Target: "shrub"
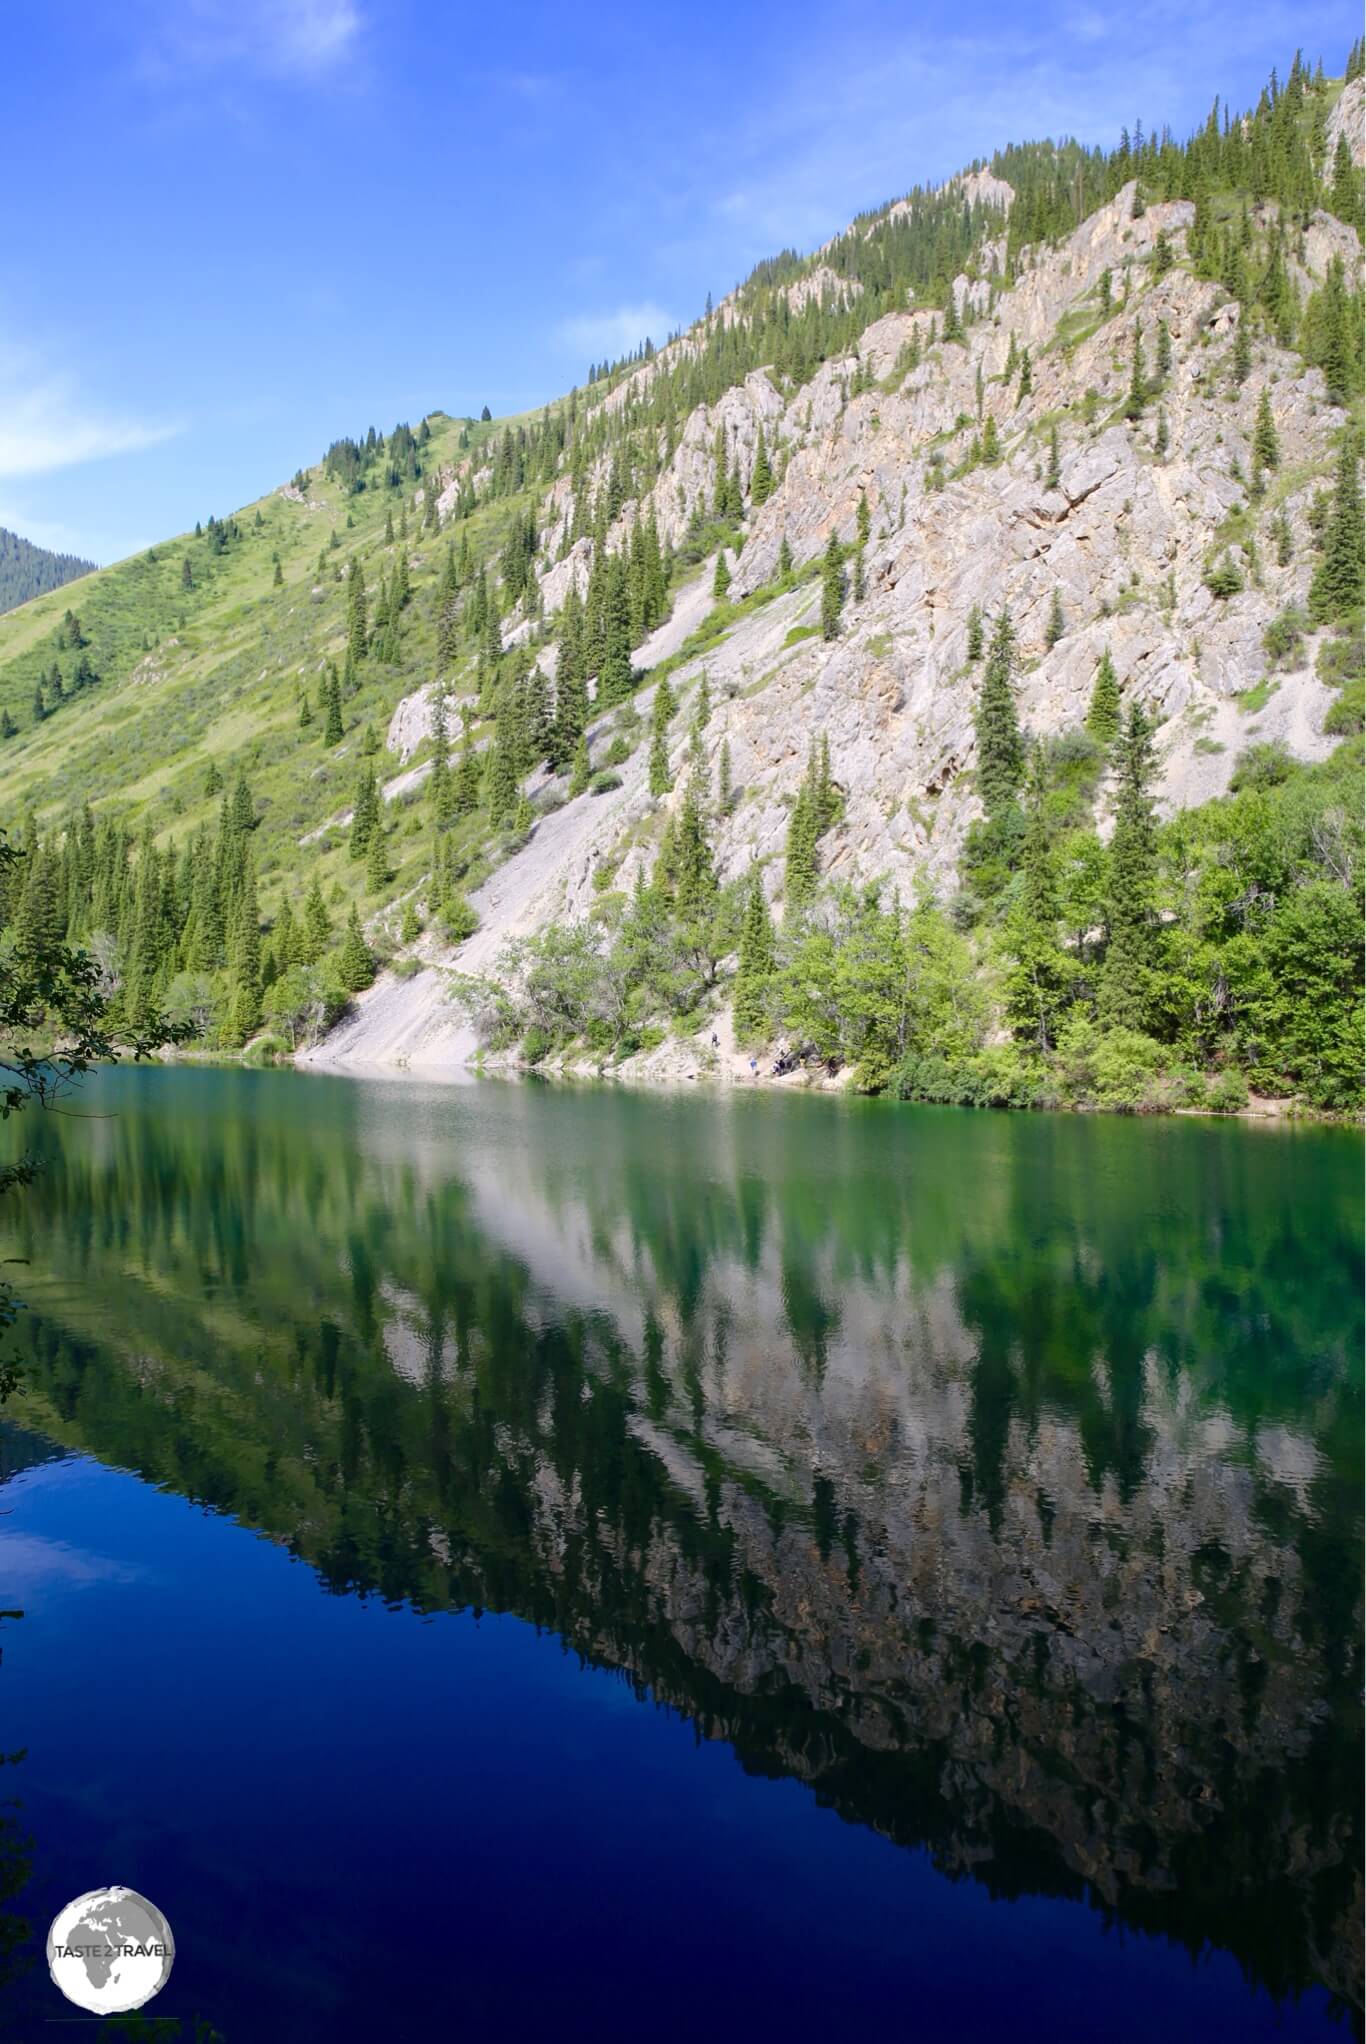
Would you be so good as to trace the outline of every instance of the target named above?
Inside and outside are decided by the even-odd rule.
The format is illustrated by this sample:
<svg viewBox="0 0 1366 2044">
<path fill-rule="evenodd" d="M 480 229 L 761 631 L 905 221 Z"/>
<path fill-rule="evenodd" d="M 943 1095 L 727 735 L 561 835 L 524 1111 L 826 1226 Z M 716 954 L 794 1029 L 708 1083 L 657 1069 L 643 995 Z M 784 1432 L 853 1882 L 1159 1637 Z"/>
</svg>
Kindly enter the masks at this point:
<svg viewBox="0 0 1366 2044">
<path fill-rule="evenodd" d="M 1228 555 L 1224 555 L 1220 560 L 1207 566 L 1203 577 L 1205 585 L 1218 600 L 1226 600 L 1241 591 L 1244 585 L 1241 573 Z"/>
<path fill-rule="evenodd" d="M 887 1089 L 898 1099 L 933 1104 L 983 1108 L 992 1107 L 1029 1108 L 1052 1104 L 1053 1090 L 1046 1070 L 1013 1045 L 995 1046 L 966 1057 L 951 1059 L 936 1053 L 908 1056 L 892 1074 Z"/>
<path fill-rule="evenodd" d="M 539 1025 L 533 1024 L 526 1031 L 522 1040 L 521 1050 L 523 1059 L 532 1066 L 540 1063 L 555 1047 L 553 1036 Z"/>
<path fill-rule="evenodd" d="M 596 796 L 604 794 L 622 785 L 621 775 L 608 771 L 600 771 L 593 776 L 589 786 L 589 794 Z"/>
<path fill-rule="evenodd" d="M 617 734 L 612 740 L 605 757 L 606 766 L 611 767 L 622 764 L 630 759 L 633 747 L 626 737 Z"/>
<path fill-rule="evenodd" d="M 1294 665 L 1302 649 L 1307 620 L 1303 612 L 1293 607 L 1288 607 L 1268 624 L 1262 635 L 1263 647 L 1273 667 L 1289 667 Z"/>
<path fill-rule="evenodd" d="M 1294 772 L 1295 762 L 1285 746 L 1280 741 L 1266 741 L 1249 746 L 1238 756 L 1229 785 L 1234 792 L 1250 788 L 1267 789 L 1283 784 Z"/>
<path fill-rule="evenodd" d="M 1330 706 L 1324 721 L 1324 732 L 1333 736 L 1344 737 L 1356 735 L 1366 729 L 1366 689 L 1360 677 L 1345 686 L 1337 701 Z"/>
<path fill-rule="evenodd" d="M 1366 642 L 1358 620 L 1356 627 L 1344 635 L 1327 638 L 1320 647 L 1316 663 L 1317 676 L 1329 688 L 1344 688 L 1354 680 L 1360 681 L 1366 671 Z"/>
<path fill-rule="evenodd" d="M 1213 1112 L 1234 1113 L 1246 1108 L 1249 1097 L 1249 1089 L 1244 1075 L 1235 1068 L 1227 1068 L 1210 1077 L 1206 1092 L 1206 1104 Z"/>
<path fill-rule="evenodd" d="M 256 1036 L 243 1053 L 243 1062 L 253 1066 L 269 1064 L 280 1058 L 290 1057 L 290 1047 L 283 1037 L 268 1033 Z"/>
<path fill-rule="evenodd" d="M 1117 1028 L 1102 1034 L 1095 1048 L 1092 1064 L 1096 1101 L 1102 1106 L 1123 1111 L 1136 1111 L 1153 1103 L 1155 1082 L 1163 1061 L 1163 1049 L 1156 1041 L 1137 1031 Z"/>
<path fill-rule="evenodd" d="M 479 928 L 479 916 L 465 896 L 457 895 L 448 900 L 442 911 L 441 920 L 446 937 L 452 943 L 462 943 Z"/>
</svg>

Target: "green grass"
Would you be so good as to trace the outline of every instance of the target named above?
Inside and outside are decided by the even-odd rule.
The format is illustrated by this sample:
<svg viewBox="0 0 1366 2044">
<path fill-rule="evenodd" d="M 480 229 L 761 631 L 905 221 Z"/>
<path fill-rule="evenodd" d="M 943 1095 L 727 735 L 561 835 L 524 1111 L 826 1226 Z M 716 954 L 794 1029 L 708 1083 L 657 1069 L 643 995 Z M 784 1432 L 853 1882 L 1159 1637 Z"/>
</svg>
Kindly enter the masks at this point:
<svg viewBox="0 0 1366 2044">
<path fill-rule="evenodd" d="M 1245 714 L 1255 715 L 1265 708 L 1280 686 L 1280 680 L 1270 674 L 1255 686 L 1236 695 L 1234 700 L 1239 710 Z"/>
<path fill-rule="evenodd" d="M 431 679 L 436 668 L 432 596 L 451 531 L 419 532 L 418 510 L 407 491 L 371 487 L 353 496 L 314 468 L 305 505 L 274 493 L 236 512 L 242 538 L 215 557 L 206 539 L 183 534 L 0 616 L 0 704 L 21 728 L 0 750 L 0 821 L 13 832 L 31 812 L 44 830 L 58 825 L 85 800 L 138 832 L 148 824 L 164 847 L 215 821 L 221 797 L 204 792 L 211 761 L 230 788 L 240 769 L 248 774 L 260 814 L 254 847 L 264 913 L 271 916 L 285 887 L 296 893 L 316 868 L 326 895 L 337 886 L 367 906 L 363 864 L 349 859 L 344 843 L 299 845 L 299 839 L 351 805 L 365 724 L 373 722 L 382 740 L 398 700 Z M 315 690 L 324 662 L 345 657 L 346 572 L 353 557 L 361 559 L 372 604 L 379 576 L 391 568 L 402 542 L 384 543 L 385 520 L 407 501 L 411 590 L 399 663 L 361 662 L 358 691 L 344 703 L 344 741 L 325 749 Z M 57 650 L 54 635 L 68 607 L 78 614 L 99 679 L 35 725 L 31 707 L 35 682 L 57 660 L 68 680 L 75 655 Z M 386 897 L 413 883 L 427 864 L 425 837 L 396 804 L 386 809 L 395 877 Z M 536 493 L 478 507 L 466 524 L 476 560 L 494 554 L 511 519 Z M 461 422 L 435 414 L 425 462 L 446 467 L 458 459 Z M 382 750 L 371 763 L 382 780 L 399 771 L 399 761 Z M 314 703 L 314 723 L 300 730 L 297 706 L 305 689 Z M 475 447 L 508 422 L 472 427 Z M 194 588 L 181 589 L 182 561 L 191 560 Z M 279 552 L 284 586 L 273 586 L 273 556 Z"/>
</svg>

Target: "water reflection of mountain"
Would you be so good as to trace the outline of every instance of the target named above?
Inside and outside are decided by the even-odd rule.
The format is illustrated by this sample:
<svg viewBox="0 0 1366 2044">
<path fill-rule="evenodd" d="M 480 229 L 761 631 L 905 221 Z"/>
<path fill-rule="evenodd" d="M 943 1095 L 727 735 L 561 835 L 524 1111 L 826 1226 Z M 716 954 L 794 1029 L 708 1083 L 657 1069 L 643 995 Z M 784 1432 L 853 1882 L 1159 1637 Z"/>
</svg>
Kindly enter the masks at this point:
<svg viewBox="0 0 1366 2044">
<path fill-rule="evenodd" d="M 1360 2002 L 1359 1334 L 1355 1139 L 1324 1133 L 847 1111 L 804 1102 L 680 1103 L 481 1088 L 446 1096 L 263 1076 L 153 1074 L 103 1084 L 117 1118 L 45 1131 L 53 1167 L 24 1208 L 22 1249 L 40 1273 L 28 1322 L 34 1424 L 262 1526 L 311 1561 L 332 1589 L 516 1611 L 681 1708 L 756 1771 L 797 1775 L 840 1810 L 1001 1891 L 1081 1894 L 1126 1922 L 1228 1947 L 1277 1993 L 1319 1981 Z"/>
</svg>

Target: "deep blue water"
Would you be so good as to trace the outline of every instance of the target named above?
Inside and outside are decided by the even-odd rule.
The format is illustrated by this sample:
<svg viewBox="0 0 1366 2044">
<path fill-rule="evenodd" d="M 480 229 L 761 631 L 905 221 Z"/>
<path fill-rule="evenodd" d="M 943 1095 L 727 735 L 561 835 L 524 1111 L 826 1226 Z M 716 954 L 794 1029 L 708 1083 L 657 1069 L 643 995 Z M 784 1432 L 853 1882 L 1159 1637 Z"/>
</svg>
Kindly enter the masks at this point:
<svg viewBox="0 0 1366 2044">
<path fill-rule="evenodd" d="M 1337 2034 L 1355 1865 L 1351 1718 L 1355 1606 L 1350 1301 L 1336 1278 L 1360 1148 L 1212 1129 L 1087 1128 L 928 1114 L 896 1216 L 882 1181 L 886 1120 L 800 1100 L 737 1122 L 726 1107 L 485 1091 L 457 1095 L 161 1073 L 104 1078 L 94 1092 L 116 1119 L 61 1127 L 31 1208 L 27 1378 L 0 1497 L 0 1600 L 24 1611 L 0 1630 L 0 1737 L 32 1868 L 7 1906 L 38 1931 L 78 1891 L 119 1881 L 146 1893 L 171 1919 L 178 1960 L 149 2016 L 212 2020 L 229 2044 L 363 2038 L 831 2037 L 1313 2038 Z M 37 1960 L 5 1988 L 5 2035 L 36 2039 L 66 2008 Z M 1019 1142 L 1020 1195 L 1047 1185 L 1030 1222 L 974 1169 Z M 1104 1317 L 1113 1294 L 1140 1361 L 1128 1390 Z M 630 1188 L 662 1153 L 676 1160 L 660 1210 Z M 1101 1579 L 1142 1551 L 1152 1558 L 1112 1596 Z M 1136 1631 L 1121 1654 L 1087 1626 Z M 1204 1243 L 1183 1261 L 1171 1246 L 1181 1226 Z"/>
</svg>

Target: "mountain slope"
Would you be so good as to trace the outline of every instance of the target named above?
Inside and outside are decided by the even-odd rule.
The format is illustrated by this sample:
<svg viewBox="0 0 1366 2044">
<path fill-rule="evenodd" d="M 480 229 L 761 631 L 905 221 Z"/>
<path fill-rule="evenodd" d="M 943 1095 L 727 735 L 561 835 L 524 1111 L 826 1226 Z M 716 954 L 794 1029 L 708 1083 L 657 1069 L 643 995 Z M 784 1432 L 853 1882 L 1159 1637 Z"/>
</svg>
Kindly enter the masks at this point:
<svg viewBox="0 0 1366 2044">
<path fill-rule="evenodd" d="M 121 1003 L 179 1002 L 217 1042 L 243 1042 L 266 1016 L 289 1040 L 314 1033 L 372 974 L 367 949 L 401 957 L 321 1054 L 447 1062 L 488 1046 L 695 1069 L 709 1045 L 796 1035 L 867 1082 L 924 1090 L 927 1056 L 991 1097 L 1091 1097 L 1204 1097 L 1191 1069 L 1327 1102 L 1352 1096 L 1358 945 L 1341 934 L 1361 881 L 1344 734 L 1360 728 L 1359 440 L 1361 76 L 1356 54 L 1344 89 L 1294 68 L 1248 119 L 1103 155 L 1030 145 L 864 218 L 810 258 L 779 257 L 690 329 L 519 422 L 430 420 L 351 443 L 246 512 L 88 580 L 74 627 L 48 597 L 0 621 L 0 802 L 11 820 L 36 811 L 20 918 L 58 914 L 99 949 Z M 934 1015 L 869 995 L 859 946 L 904 979 L 908 927 L 898 897 L 948 975 Z M 1323 985 L 1290 993 L 1291 922 L 1315 909 Z M 1234 786 L 1240 794 L 1154 836 L 1149 803 L 1174 817 Z M 1129 1060 L 1113 1085 L 1093 1075 L 1101 1037 Z M 85 798 L 110 822 L 66 821 Z"/>
<path fill-rule="evenodd" d="M 0 526 L 0 612 L 8 611 L 38 596 L 95 571 L 93 563 L 75 556 L 49 551 Z"/>
</svg>

